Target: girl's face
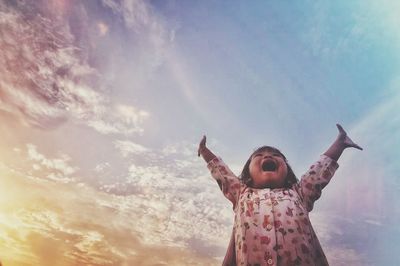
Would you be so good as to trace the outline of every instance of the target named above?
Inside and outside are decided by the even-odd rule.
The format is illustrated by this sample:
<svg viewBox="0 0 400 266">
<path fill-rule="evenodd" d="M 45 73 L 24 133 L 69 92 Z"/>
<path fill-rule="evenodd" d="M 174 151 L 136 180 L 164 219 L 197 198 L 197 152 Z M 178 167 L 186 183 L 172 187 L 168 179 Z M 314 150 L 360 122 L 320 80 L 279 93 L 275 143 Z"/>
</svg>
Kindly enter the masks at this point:
<svg viewBox="0 0 400 266">
<path fill-rule="evenodd" d="M 284 158 L 278 153 L 273 151 L 264 150 L 256 153 L 252 155 L 251 160 L 249 165 L 249 169 L 250 175 L 252 179 L 252 186 L 256 188 L 279 188 L 284 186 L 285 181 L 288 172 L 287 165 Z"/>
</svg>

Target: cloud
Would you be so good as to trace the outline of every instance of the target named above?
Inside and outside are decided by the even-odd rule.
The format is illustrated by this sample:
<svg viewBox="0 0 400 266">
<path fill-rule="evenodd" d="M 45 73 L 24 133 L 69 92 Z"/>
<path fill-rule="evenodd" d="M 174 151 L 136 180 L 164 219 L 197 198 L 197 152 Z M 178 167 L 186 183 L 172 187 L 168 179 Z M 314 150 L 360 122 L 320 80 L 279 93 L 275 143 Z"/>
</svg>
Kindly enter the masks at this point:
<svg viewBox="0 0 400 266">
<path fill-rule="evenodd" d="M 56 125 L 66 120 L 65 111 L 68 105 L 63 96 L 65 90 L 62 85 L 64 81 L 73 79 L 77 80 L 81 79 L 87 74 L 94 72 L 87 64 L 80 64 L 78 50 L 73 44 L 73 38 L 62 21 L 57 20 L 50 23 L 49 17 L 42 16 L 41 11 L 36 14 L 32 13 L 39 10 L 38 6 L 32 5 L 29 11 L 28 6 L 17 11 L 18 5 L 14 6 L 0 2 L 2 8 L 1 31 L 2 37 L 0 42 L 1 52 L 1 70 L 2 75 L 0 100 L 2 104 L 2 109 L 19 115 L 25 123 L 39 127 Z M 24 23 L 30 14 L 31 23 Z M 77 97 L 77 101 L 82 100 Z"/>
<path fill-rule="evenodd" d="M 3 259 L 5 264 L 23 257 L 17 264 L 22 266 L 24 261 L 33 261 L 41 265 L 51 265 L 55 258 L 59 257 L 58 265 L 85 264 L 106 265 L 152 265 L 156 263 L 170 265 L 217 265 L 225 252 L 233 220 L 233 213 L 229 202 L 224 198 L 217 185 L 209 175 L 204 163 L 199 158 L 188 153 L 161 153 L 174 147 L 185 147 L 189 150 L 196 145 L 186 141 L 176 143 L 170 143 L 156 150 L 147 148 L 143 153 L 127 153 L 125 178 L 119 181 L 109 180 L 108 185 L 97 184 L 85 185 L 83 176 L 76 176 L 78 172 L 68 171 L 69 168 L 75 168 L 67 155 L 60 155 L 49 158 L 34 145 L 27 145 L 27 154 L 30 161 L 38 166 L 37 170 L 28 171 L 13 169 L 0 170 L 0 175 L 6 178 L 0 184 L 3 188 L 12 187 L 6 194 L 0 190 L 0 198 L 9 203 L 10 209 L 1 210 L 4 205 L 0 201 L 0 212 L 5 215 L 0 221 L 10 221 L 18 227 L 21 237 L 0 235 L 0 252 L 10 245 L 17 248 Z M 49 182 L 48 173 L 57 173 L 75 178 L 68 183 L 56 182 Z M 112 162 L 99 163 L 95 168 L 98 173 L 109 173 Z M 137 161 L 138 157 L 152 158 L 150 160 Z M 130 140 L 115 143 L 131 145 Z M 8 223 L 5 227 L 7 232 L 13 230 Z M 147 256 L 152 252 L 159 252 L 157 256 Z M 30 193 L 21 193 L 28 188 Z"/>
<path fill-rule="evenodd" d="M 103 134 L 120 134 L 129 135 L 133 133 L 141 134 L 144 130 L 142 126 L 141 126 L 144 121 L 149 115 L 149 113 L 143 110 L 137 110 L 135 107 L 121 104 L 116 104 L 116 105 L 100 113 L 93 117 L 88 121 L 88 125 Z"/>
<path fill-rule="evenodd" d="M 97 164 L 94 169 L 96 172 L 101 173 L 105 172 L 105 171 L 110 169 L 111 166 L 110 163 L 106 162 L 98 164 Z"/>
<path fill-rule="evenodd" d="M 187 158 L 192 158 L 196 156 L 198 154 L 196 154 L 198 146 L 197 144 L 194 144 L 188 141 L 179 141 L 181 142 L 170 143 L 166 144 L 163 148 L 161 152 L 166 156 L 171 155 L 182 155 Z"/>
<path fill-rule="evenodd" d="M 103 36 L 107 34 L 109 30 L 109 26 L 103 22 L 98 22 L 98 30 L 100 35 Z"/>
<path fill-rule="evenodd" d="M 143 132 L 142 122 L 148 117 L 149 113 L 129 105 L 117 103 L 107 96 L 100 72 L 96 67 L 91 65 L 89 59 L 98 56 L 95 50 L 88 49 L 94 41 L 91 36 L 89 25 L 90 19 L 85 6 L 81 3 L 76 3 L 76 7 L 61 12 L 60 8 L 68 8 L 60 6 L 56 9 L 52 9 L 52 3 L 21 1 L 14 5 L 1 0 L 0 4 L 1 10 L 0 29 L 2 37 L 0 41 L 0 71 L 2 75 L 0 82 L 0 110 L 18 117 L 23 124 L 44 129 L 56 127 L 70 119 L 80 124 L 85 124 L 103 134 L 130 134 Z M 74 24 L 68 18 L 75 17 Z"/>
<path fill-rule="evenodd" d="M 120 116 L 122 121 L 126 124 L 129 125 L 136 125 L 139 123 L 143 122 L 143 120 L 149 116 L 148 112 L 142 110 L 138 110 L 132 106 L 122 105 L 123 104 L 119 104 L 115 107 L 117 114 L 117 116 Z"/>
<path fill-rule="evenodd" d="M 117 140 L 113 142 L 115 146 L 120 152 L 123 157 L 127 157 L 131 154 L 140 154 L 145 153 L 149 151 L 149 149 L 141 145 L 130 141 L 125 141 Z"/>
<path fill-rule="evenodd" d="M 153 22 L 152 16 L 153 17 L 151 8 L 142 1 L 140 0 L 127 0 L 117 1 L 107 0 L 103 0 L 103 4 L 111 8 L 115 12 L 119 14 L 123 17 L 125 23 L 128 27 L 138 31 L 143 30 L 143 27 L 151 27 Z"/>
<path fill-rule="evenodd" d="M 195 154 L 195 144 L 185 141 L 168 144 L 158 150 L 150 150 L 143 156 L 151 156 L 151 160 L 140 162 L 131 156 L 127 156 L 131 161 L 124 181 L 111 184 L 103 185 L 100 189 L 108 194 L 125 198 L 125 203 L 120 202 L 119 208 L 124 209 L 128 208 L 137 209 L 137 215 L 133 221 L 134 225 L 139 234 L 147 236 L 142 240 L 148 245 L 154 245 L 161 242 L 168 246 L 176 246 L 193 250 L 204 256 L 219 258 L 224 255 L 231 230 L 233 215 L 230 204 L 223 196 L 215 182 L 209 175 L 203 175 L 208 172 L 203 162 Z"/>
<path fill-rule="evenodd" d="M 77 167 L 73 167 L 68 164 L 71 159 L 68 155 L 62 154 L 61 158 L 57 158 L 51 159 L 47 158 L 42 154 L 37 151 L 37 147 L 32 144 L 27 144 L 28 159 L 35 162 L 32 166 L 33 170 L 40 171 L 44 174 L 47 171 L 47 178 L 58 181 L 65 182 L 70 182 L 75 180 L 72 176 L 78 169 Z M 45 167 L 46 171 L 42 170 Z"/>
<path fill-rule="evenodd" d="M 155 198 L 151 200 L 138 196 L 124 197 L 107 194 L 84 185 L 55 183 L 25 178 L 23 173 L 9 169 L 2 165 L 0 172 L 3 178 L 0 180 L 1 188 L 0 224 L 3 229 L 0 235 L 0 251 L 4 265 L 28 265 L 33 263 L 40 265 L 181 265 L 218 265 L 217 260 L 200 255 L 179 244 L 181 238 L 172 232 L 163 233 L 165 229 L 163 223 L 169 216 L 162 200 Z M 177 230 L 181 224 L 173 217 L 169 225 L 169 230 Z M 182 233 L 188 234 L 182 227 Z M 220 224 L 213 224 L 219 228 Z M 174 241 L 177 237 L 178 244 Z"/>
<path fill-rule="evenodd" d="M 143 49 L 143 53 L 138 56 L 143 57 L 146 59 L 140 62 L 140 68 L 146 68 L 145 75 L 150 77 L 156 69 L 164 63 L 167 59 L 169 49 L 173 40 L 170 36 L 176 31 L 164 22 L 161 16 L 157 14 L 151 4 L 148 2 L 140 0 L 124 0 L 120 1 L 104 0 L 102 2 L 104 6 L 112 10 L 115 16 L 122 19 L 126 27 L 133 36 L 136 36 L 135 41 L 137 41 L 139 50 Z"/>
</svg>

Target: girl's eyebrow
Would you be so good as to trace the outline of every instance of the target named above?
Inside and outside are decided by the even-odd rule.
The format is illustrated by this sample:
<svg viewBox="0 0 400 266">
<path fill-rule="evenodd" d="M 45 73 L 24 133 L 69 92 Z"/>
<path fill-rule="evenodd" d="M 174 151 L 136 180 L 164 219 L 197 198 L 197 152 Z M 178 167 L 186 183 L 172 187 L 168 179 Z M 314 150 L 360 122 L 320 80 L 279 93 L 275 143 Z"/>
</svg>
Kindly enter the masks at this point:
<svg viewBox="0 0 400 266">
<path fill-rule="evenodd" d="M 253 153 L 253 157 L 260 155 L 261 155 L 266 152 L 260 151 L 262 152 L 258 152 L 254 154 Z M 280 155 L 278 153 L 270 152 L 268 152 L 272 155 Z"/>
</svg>

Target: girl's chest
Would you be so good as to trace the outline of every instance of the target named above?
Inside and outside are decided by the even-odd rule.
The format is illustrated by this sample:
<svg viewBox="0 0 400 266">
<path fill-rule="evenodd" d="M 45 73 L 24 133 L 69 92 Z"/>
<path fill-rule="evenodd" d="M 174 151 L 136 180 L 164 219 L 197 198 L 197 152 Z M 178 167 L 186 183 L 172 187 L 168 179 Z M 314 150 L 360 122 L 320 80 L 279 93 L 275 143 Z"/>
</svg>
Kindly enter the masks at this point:
<svg viewBox="0 0 400 266">
<path fill-rule="evenodd" d="M 301 219 L 302 218 L 308 216 L 301 200 L 296 191 L 288 189 L 286 190 L 280 190 L 276 191 L 267 189 L 263 190 L 258 190 L 246 189 L 239 197 L 236 213 L 241 219 L 250 220 L 257 219 L 255 220 L 265 219 L 265 217 L 269 217 L 281 220 Z"/>
</svg>

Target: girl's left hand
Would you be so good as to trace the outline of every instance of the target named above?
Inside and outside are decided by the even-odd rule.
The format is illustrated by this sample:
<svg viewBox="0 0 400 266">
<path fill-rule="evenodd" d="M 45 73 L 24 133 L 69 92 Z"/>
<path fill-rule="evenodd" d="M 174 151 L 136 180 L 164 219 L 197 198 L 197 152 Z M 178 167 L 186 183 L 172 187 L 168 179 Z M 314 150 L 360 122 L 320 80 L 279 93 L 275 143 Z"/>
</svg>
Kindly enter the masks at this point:
<svg viewBox="0 0 400 266">
<path fill-rule="evenodd" d="M 199 144 L 198 153 L 199 158 L 202 152 L 206 147 L 206 137 L 205 134 Z"/>
<path fill-rule="evenodd" d="M 336 124 L 337 127 L 339 131 L 339 136 L 338 134 L 337 140 L 343 147 L 344 148 L 352 147 L 361 150 L 363 150 L 363 148 L 362 148 L 351 140 L 343 128 L 340 124 Z"/>
</svg>

